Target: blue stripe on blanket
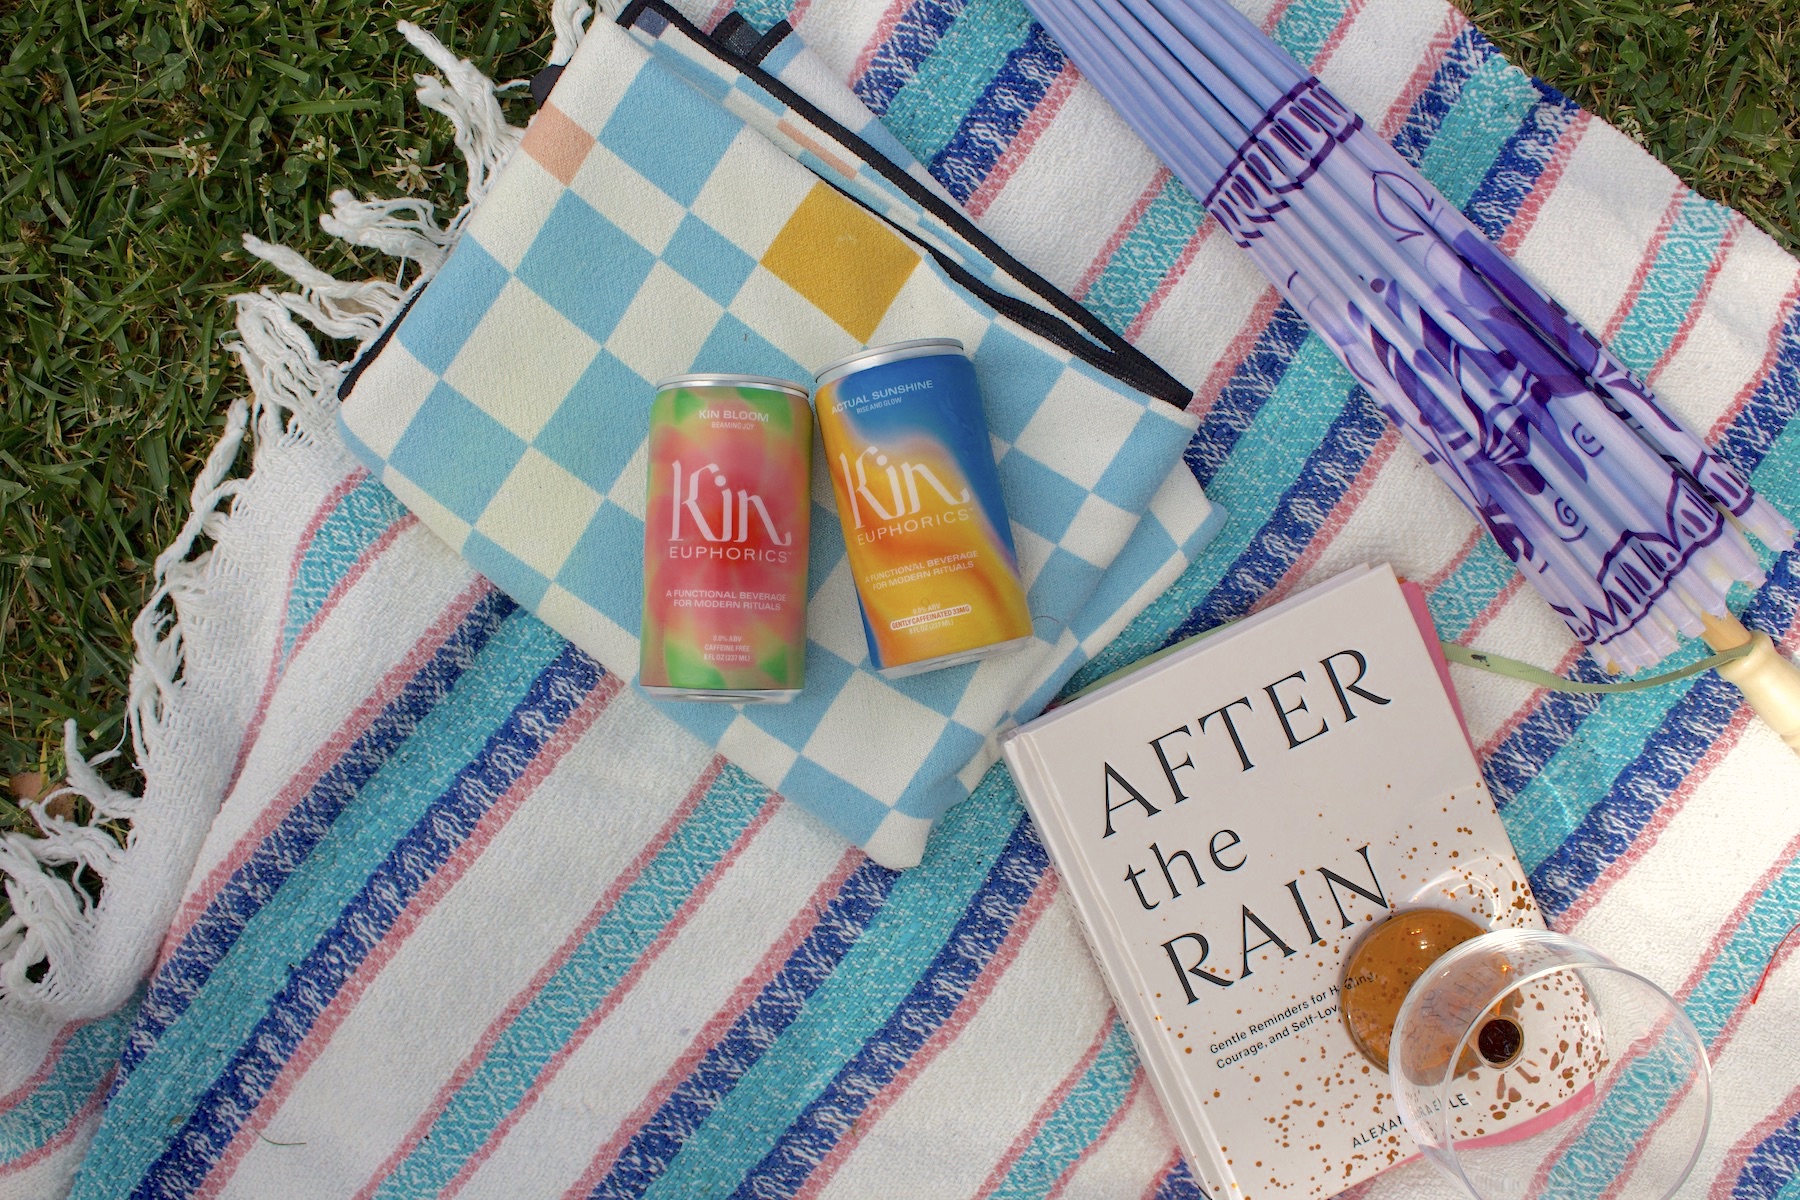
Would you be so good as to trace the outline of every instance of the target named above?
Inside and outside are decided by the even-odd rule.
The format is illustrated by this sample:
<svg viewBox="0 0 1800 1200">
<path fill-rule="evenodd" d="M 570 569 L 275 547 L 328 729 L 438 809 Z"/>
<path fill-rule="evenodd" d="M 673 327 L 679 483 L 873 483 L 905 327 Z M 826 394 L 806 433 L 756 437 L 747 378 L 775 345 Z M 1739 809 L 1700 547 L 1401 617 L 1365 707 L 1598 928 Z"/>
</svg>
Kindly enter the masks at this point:
<svg viewBox="0 0 1800 1200">
<path fill-rule="evenodd" d="M 1553 919 L 1567 910 L 1630 846 L 1684 779 L 1694 771 L 1737 713 L 1743 699 L 1734 686 L 1708 672 L 1692 685 L 1649 737 L 1634 729 L 1620 735 L 1634 739 L 1637 753 L 1622 771 L 1601 785 L 1605 790 L 1557 847 L 1532 870 L 1531 881 L 1541 907 Z M 1785 628 L 1793 621 L 1800 598 L 1800 578 L 1796 577 L 1794 555 L 1787 555 L 1776 566 L 1768 583 L 1744 613 L 1747 624 L 1757 628 Z M 1595 718 L 1588 719 L 1574 755 L 1599 754 L 1590 743 L 1601 735 L 1589 730 Z M 1501 815 L 1516 838 L 1522 826 L 1506 810 Z M 1698 656 L 1698 649 L 1684 652 L 1683 659 Z M 1571 751 L 1559 751 L 1554 761 L 1570 756 Z"/>
<path fill-rule="evenodd" d="M 45 1077 L 9 1108 L 0 1108 L 0 1168 L 17 1162 L 63 1135 L 107 1082 L 114 1070 L 137 1005 L 136 997 L 116 1012 L 84 1024 L 67 1035 Z"/>
<path fill-rule="evenodd" d="M 1306 322 L 1289 304 L 1277 304 L 1267 325 L 1202 420 L 1184 455 L 1201 486 L 1210 488 L 1244 436 L 1274 396 L 1311 332 Z M 1260 435 L 1267 438 L 1270 430 L 1265 426 Z"/>
<path fill-rule="evenodd" d="M 866 859 L 849 875 L 801 943 L 733 1025 L 634 1134 L 590 1194 L 596 1198 L 639 1197 L 658 1182 L 680 1150 L 794 1022 L 817 990 L 837 969 L 881 911 L 899 875 Z"/>
<path fill-rule="evenodd" d="M 1157 1188 L 1153 1200 L 1208 1200 L 1206 1194 L 1194 1177 L 1186 1160 L 1182 1157 L 1164 1177 Z"/>
<path fill-rule="evenodd" d="M 248 925 L 332 828 L 332 824 L 376 774 L 397 759 L 517 606 L 497 590 L 479 600 L 445 641 L 361 735 L 322 775 L 270 836 L 229 879 L 154 977 L 121 1059 L 120 1084 L 128 1078 L 171 1025 L 182 1016 Z"/>
<path fill-rule="evenodd" d="M 787 1127 L 769 1151 L 738 1185 L 740 1193 L 755 1196 L 791 1196 L 939 1027 L 951 1017 L 1010 933 L 1049 865 L 1031 822 L 1020 820 L 971 905 L 961 914 L 941 949 L 890 1016 Z"/>
<path fill-rule="evenodd" d="M 186 1138 L 200 1138 L 207 1156 L 215 1153 L 210 1105 L 238 1103 L 215 1088 L 266 1087 L 274 1073 L 258 1046 L 280 1047 L 306 1033 L 315 1004 L 329 999 L 321 972 L 355 969 L 364 951 L 358 938 L 385 929 L 391 903 L 411 897 L 421 865 L 434 871 L 472 811 L 484 810 L 531 761 L 538 745 L 561 723 L 572 689 L 598 677 L 598 669 L 529 615 L 489 593 L 446 645 L 372 730 L 288 815 L 216 899 L 157 978 L 145 1005 L 168 999 L 134 1028 L 136 1071 L 115 1087 L 112 1105 L 135 1115 L 125 1127 L 104 1123 L 97 1139 L 112 1176 L 138 1178 L 169 1150 L 181 1154 Z M 181 1174 L 155 1173 L 144 1185 L 181 1191 L 189 1161 Z M 380 769 L 368 773 L 366 758 L 380 759 Z M 234 1079 L 247 1066 L 258 1073 Z"/>
<path fill-rule="evenodd" d="M 944 7 L 960 9 L 929 58 L 905 81 L 880 115 L 885 126 L 905 144 L 919 162 L 930 164 L 950 145 L 965 114 L 974 109 L 1012 51 L 1023 44 L 1034 24 L 1021 3 L 983 3 L 966 6 L 952 3 Z"/>
<path fill-rule="evenodd" d="M 1466 210 L 1506 148 L 1515 144 L 1525 119 L 1539 108 L 1540 94 L 1528 78 L 1491 50 L 1474 70 L 1465 87 L 1472 102 L 1458 102 L 1447 109 L 1421 160 L 1420 169 L 1457 208 Z M 1542 166 L 1541 160 L 1528 176 L 1534 182 Z M 1488 229 L 1489 237 L 1497 236 L 1496 230 Z"/>
<path fill-rule="evenodd" d="M 664 1142 L 644 1163 L 656 1179 L 649 1195 L 674 1198 L 729 1192 L 765 1155 L 780 1131 L 788 1128 L 884 1025 L 937 957 L 958 918 L 981 903 L 989 885 L 1000 886 L 994 870 L 1024 815 L 998 776 L 991 772 L 974 795 L 947 814 L 945 830 L 932 843 L 944 851 L 893 881 L 885 903 L 854 944 L 774 1039 L 761 1041 L 735 1056 L 727 1085 L 703 1086 L 684 1099 L 685 1084 L 656 1118 L 693 1131 L 683 1143 Z M 703 1107 L 711 1111 L 690 1115 L 684 1110 Z M 595 1195 L 625 1195 L 623 1188 Z M 747 1138 L 745 1130 L 767 1131 Z"/>
<path fill-rule="evenodd" d="M 1399 130 L 1392 140 L 1396 150 L 1416 167 L 1421 166 L 1442 125 L 1478 70 L 1498 53 L 1484 37 L 1471 27 L 1462 31 L 1451 42 L 1429 81 L 1409 110 Z M 1444 182 L 1434 178 L 1432 182 L 1442 189 Z"/>
<path fill-rule="evenodd" d="M 1535 97 L 1518 96 L 1524 106 L 1520 121 L 1478 187 L 1461 206 L 1466 215 L 1493 241 L 1501 240 L 1553 157 L 1561 140 L 1580 112 L 1580 108 L 1556 90 L 1530 77 L 1526 78 Z"/>
<path fill-rule="evenodd" d="M 372 477 L 367 476 L 348 491 L 320 524 L 298 562 L 288 597 L 282 636 L 282 656 L 289 654 L 302 630 L 318 615 L 331 593 L 361 558 L 407 511 L 392 492 Z"/>
<path fill-rule="evenodd" d="M 1654 1059 L 1641 1057 L 1628 1065 L 1606 1093 L 1598 1115 L 1588 1123 L 1584 1134 L 1552 1170 L 1546 1194 L 1599 1193 L 1622 1175 L 1645 1135 L 1667 1114 L 1657 1099 L 1667 1088 L 1667 1070 Z M 1756 900 L 1717 958 L 1709 965 L 1684 1005 L 1704 1043 L 1714 1043 L 1746 1000 L 1800 908 L 1800 863 L 1791 863 Z"/>
<path fill-rule="evenodd" d="M 932 175 L 960 202 L 966 202 L 986 179 L 1065 66 L 1066 58 L 1050 36 L 1037 24 L 1031 23 L 1021 44 L 1008 50 L 1000 67 L 959 122 L 954 132 L 927 164 Z"/>
<path fill-rule="evenodd" d="M 1276 585 L 1310 542 L 1352 482 L 1386 428 L 1385 420 L 1319 338 L 1308 336 L 1254 426 L 1244 434 L 1238 449 L 1213 477 L 1220 494 L 1239 496 L 1237 504 L 1226 509 L 1234 515 L 1204 557 L 1183 576 L 1182 589 L 1196 600 L 1168 638 L 1175 640 L 1239 617 Z"/>
<path fill-rule="evenodd" d="M 1733 1185 L 1731 1193 L 1733 1200 L 1790 1200 L 1800 1193 L 1800 1111 L 1796 1111 L 1752 1150 Z"/>
<path fill-rule="evenodd" d="M 888 37 L 880 46 L 861 76 L 853 82 L 853 91 L 876 117 L 885 116 L 891 103 L 905 85 L 912 80 L 920 66 L 934 54 L 942 37 L 964 8 L 963 0 L 921 0 L 907 8 Z"/>
<path fill-rule="evenodd" d="M 575 1037 L 594 1009 L 614 990 L 771 799 L 771 792 L 728 763 L 698 806 L 568 958 L 517 1013 L 434 1122 L 422 1141 L 379 1187 L 377 1197 L 436 1194 L 449 1183 L 521 1101 L 554 1056 Z"/>
<path fill-rule="evenodd" d="M 319 1016 L 418 895 L 473 832 L 485 814 L 526 773 L 562 727 L 600 683 L 604 673 L 596 662 L 533 620 L 523 617 L 516 623 L 522 636 L 510 647 L 513 669 L 529 683 L 523 695 L 514 700 L 510 679 L 493 679 L 489 697 L 503 718 L 484 740 L 471 728 L 449 746 L 480 746 L 446 790 L 433 794 L 422 812 L 404 796 L 367 797 L 361 812 L 384 807 L 381 819 L 368 821 L 373 840 L 389 842 L 385 855 L 352 896 L 340 902 L 329 927 L 312 944 L 291 968 L 284 956 L 273 963 L 284 979 L 254 1027 L 241 1037 L 238 1050 L 205 1090 L 185 1104 L 187 1115 L 174 1139 L 142 1177 L 133 1195 L 174 1198 L 188 1195 L 218 1161 L 242 1125 L 273 1086 Z M 307 936 L 285 945 L 263 945 L 263 953 L 292 954 Z M 410 818 L 397 841 L 388 835 Z M 320 879 L 315 892 L 336 891 Z M 508 640 L 502 635 L 493 642 L 498 650 Z M 355 822 L 348 813 L 339 827 Z"/>
<path fill-rule="evenodd" d="M 1047 1195 L 1065 1171 L 1074 1166 L 1119 1111 L 1139 1069 L 1125 1024 L 1115 1016 L 1096 1057 L 1059 1106 L 1052 1112 L 991 1195 L 994 1200 L 1023 1200 Z"/>
</svg>

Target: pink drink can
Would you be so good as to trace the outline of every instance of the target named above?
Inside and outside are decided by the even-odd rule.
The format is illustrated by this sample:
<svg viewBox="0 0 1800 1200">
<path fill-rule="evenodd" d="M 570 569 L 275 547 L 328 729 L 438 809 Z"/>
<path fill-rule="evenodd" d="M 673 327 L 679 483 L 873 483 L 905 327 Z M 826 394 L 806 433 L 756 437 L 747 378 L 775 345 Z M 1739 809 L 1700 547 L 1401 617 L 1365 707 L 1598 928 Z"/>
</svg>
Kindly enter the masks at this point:
<svg viewBox="0 0 1800 1200">
<path fill-rule="evenodd" d="M 650 422 L 645 539 L 645 589 L 639 685 L 651 696 L 673 700 L 784 704 L 798 694 L 804 683 L 812 421 L 807 388 L 791 381 L 746 375 L 703 374 L 674 377 L 657 385 Z"/>
</svg>

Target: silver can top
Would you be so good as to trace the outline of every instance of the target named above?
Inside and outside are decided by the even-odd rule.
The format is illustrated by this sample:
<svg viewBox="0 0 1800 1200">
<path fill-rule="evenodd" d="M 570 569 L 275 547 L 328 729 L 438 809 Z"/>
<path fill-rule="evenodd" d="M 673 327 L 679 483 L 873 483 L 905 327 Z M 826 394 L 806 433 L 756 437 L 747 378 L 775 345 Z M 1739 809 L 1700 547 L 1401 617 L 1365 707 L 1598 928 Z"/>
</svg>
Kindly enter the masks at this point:
<svg viewBox="0 0 1800 1200">
<path fill-rule="evenodd" d="M 657 383 L 654 389 L 656 393 L 675 387 L 696 387 L 719 386 L 782 391 L 804 400 L 809 397 L 809 389 L 803 384 L 778 378 L 744 374 L 704 373 L 693 373 L 669 377 Z"/>
<path fill-rule="evenodd" d="M 817 386 L 822 387 L 854 371 L 911 358 L 947 354 L 966 355 L 965 348 L 959 340 L 948 338 L 925 338 L 897 342 L 868 348 L 828 363 L 817 371 Z"/>
</svg>

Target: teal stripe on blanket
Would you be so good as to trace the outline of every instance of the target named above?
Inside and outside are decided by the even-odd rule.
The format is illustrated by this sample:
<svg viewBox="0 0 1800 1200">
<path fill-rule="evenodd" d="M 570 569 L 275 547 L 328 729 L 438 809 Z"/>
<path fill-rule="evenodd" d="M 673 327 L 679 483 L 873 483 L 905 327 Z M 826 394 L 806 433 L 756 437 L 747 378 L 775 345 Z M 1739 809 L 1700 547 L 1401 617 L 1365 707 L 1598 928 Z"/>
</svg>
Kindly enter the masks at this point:
<svg viewBox="0 0 1800 1200">
<path fill-rule="evenodd" d="M 116 1012 L 83 1025 L 68 1036 L 47 1076 L 15 1105 L 0 1112 L 0 1168 L 13 1163 L 44 1146 L 66 1131 L 115 1070 L 124 1039 L 137 1010 L 137 996 Z"/>
<path fill-rule="evenodd" d="M 1081 297 L 1082 304 L 1117 331 L 1126 332 L 1166 280 L 1169 273 L 1208 218 L 1206 211 L 1184 185 L 1170 176 L 1111 255 L 1099 276 Z"/>
<path fill-rule="evenodd" d="M 366 473 L 364 479 L 344 495 L 316 531 L 300 558 L 289 593 L 282 648 L 283 655 L 290 653 L 301 632 L 320 613 L 331 594 L 367 551 L 407 512 L 392 492 Z"/>
<path fill-rule="evenodd" d="M 569 1043 L 592 1012 L 651 947 L 695 889 L 715 867 L 771 797 L 768 790 L 728 763 L 697 808 L 564 963 L 516 1016 L 436 1120 L 422 1142 L 379 1188 L 379 1198 L 435 1194 L 447 1185 L 521 1101 L 551 1059 Z"/>
<path fill-rule="evenodd" d="M 1281 15 L 1273 34 L 1273 39 L 1303 64 L 1312 64 L 1333 32 L 1342 21 L 1348 7 L 1344 0 L 1294 0 Z"/>
<path fill-rule="evenodd" d="M 1614 696 L 1583 722 L 1580 737 L 1567 742 L 1505 806 L 1505 823 L 1519 858 L 1528 873 L 1533 872 L 1581 825 L 1594 805 L 1606 797 L 1615 777 L 1641 753 L 1647 740 L 1695 684 L 1692 678 L 1672 684 Z M 1694 643 L 1666 661 L 1660 669 L 1671 670 L 1703 656 L 1700 646 Z"/>
<path fill-rule="evenodd" d="M 1096 1057 L 1061 1104 L 1049 1116 L 993 1193 L 992 1200 L 1026 1200 L 1047 1195 L 1064 1173 L 1074 1166 L 1119 1112 L 1137 1075 L 1138 1065 L 1125 1025 L 1115 1017 Z"/>
<path fill-rule="evenodd" d="M 943 36 L 932 54 L 903 86 L 882 115 L 882 122 L 920 162 L 930 162 L 952 141 L 966 113 L 974 107 L 1009 54 L 1027 39 L 1032 20 L 1021 4 L 981 3 L 964 9 Z"/>
<path fill-rule="evenodd" d="M 1711 1046 L 1747 999 L 1800 909 L 1800 863 L 1791 863 L 1757 899 L 1718 956 L 1709 965 L 1683 1004 L 1704 1042 Z M 1651 1062 L 1640 1059 L 1625 1068 L 1623 1076 L 1613 1084 L 1586 1133 L 1553 1170 L 1544 1194 L 1600 1193 L 1624 1172 L 1643 1138 L 1665 1113 L 1653 1100 L 1665 1088 Z"/>
<path fill-rule="evenodd" d="M 1459 209 L 1467 205 L 1508 142 L 1519 133 L 1521 125 L 1543 98 L 1527 76 L 1496 53 L 1482 61 L 1465 85 L 1458 102 L 1449 111 L 1420 162 L 1421 172 Z"/>
<path fill-rule="evenodd" d="M 567 645 L 559 636 L 521 610 L 507 618 L 443 702 L 432 709 L 403 747 L 371 778 L 313 851 L 247 925 L 233 947 L 180 1018 L 164 1034 L 112 1100 L 135 1111 L 130 1122 L 107 1122 L 89 1159 L 104 1164 L 109 1179 L 141 1179 L 258 1022 L 286 980 L 290 965 L 303 959 L 404 834 L 414 826 L 523 699 L 538 675 Z"/>
<path fill-rule="evenodd" d="M 828 979 L 810 997 L 803 1011 L 725 1096 L 645 1195 L 670 1200 L 729 1192 L 764 1156 L 769 1148 L 882 1026 L 932 961 L 1023 815 L 1002 772 L 992 770 L 970 798 L 949 811 L 933 843 L 941 852 L 923 866 L 901 873 L 879 914 Z"/>
<path fill-rule="evenodd" d="M 1663 243 L 1659 248 L 1648 280 L 1612 343 L 1613 350 L 1628 367 L 1642 375 L 1651 371 L 1668 347 L 1698 297 L 1734 216 L 1731 210 L 1689 191 L 1682 201 Z"/>
<path fill-rule="evenodd" d="M 1466 557 L 1446 579 L 1428 593 L 1427 600 L 1436 631 L 1441 638 L 1453 641 L 1461 639 L 1472 624 L 1494 600 L 1505 586 L 1517 576 L 1517 569 L 1495 542 L 1483 532 Z"/>
</svg>

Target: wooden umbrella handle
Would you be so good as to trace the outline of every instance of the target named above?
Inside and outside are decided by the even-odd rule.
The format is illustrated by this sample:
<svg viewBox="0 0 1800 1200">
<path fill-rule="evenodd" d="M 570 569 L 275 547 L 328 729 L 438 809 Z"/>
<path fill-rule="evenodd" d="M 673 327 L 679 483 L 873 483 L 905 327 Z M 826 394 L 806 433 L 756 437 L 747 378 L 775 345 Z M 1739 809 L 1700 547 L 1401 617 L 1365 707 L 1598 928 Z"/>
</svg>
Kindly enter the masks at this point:
<svg viewBox="0 0 1800 1200">
<path fill-rule="evenodd" d="M 1738 686 L 1751 706 L 1791 749 L 1800 754 L 1800 668 L 1781 656 L 1766 633 L 1751 631 L 1733 617 L 1717 618 L 1703 614 L 1705 640 L 1717 652 L 1755 643 L 1749 655 L 1718 667 L 1718 674 Z"/>
</svg>

